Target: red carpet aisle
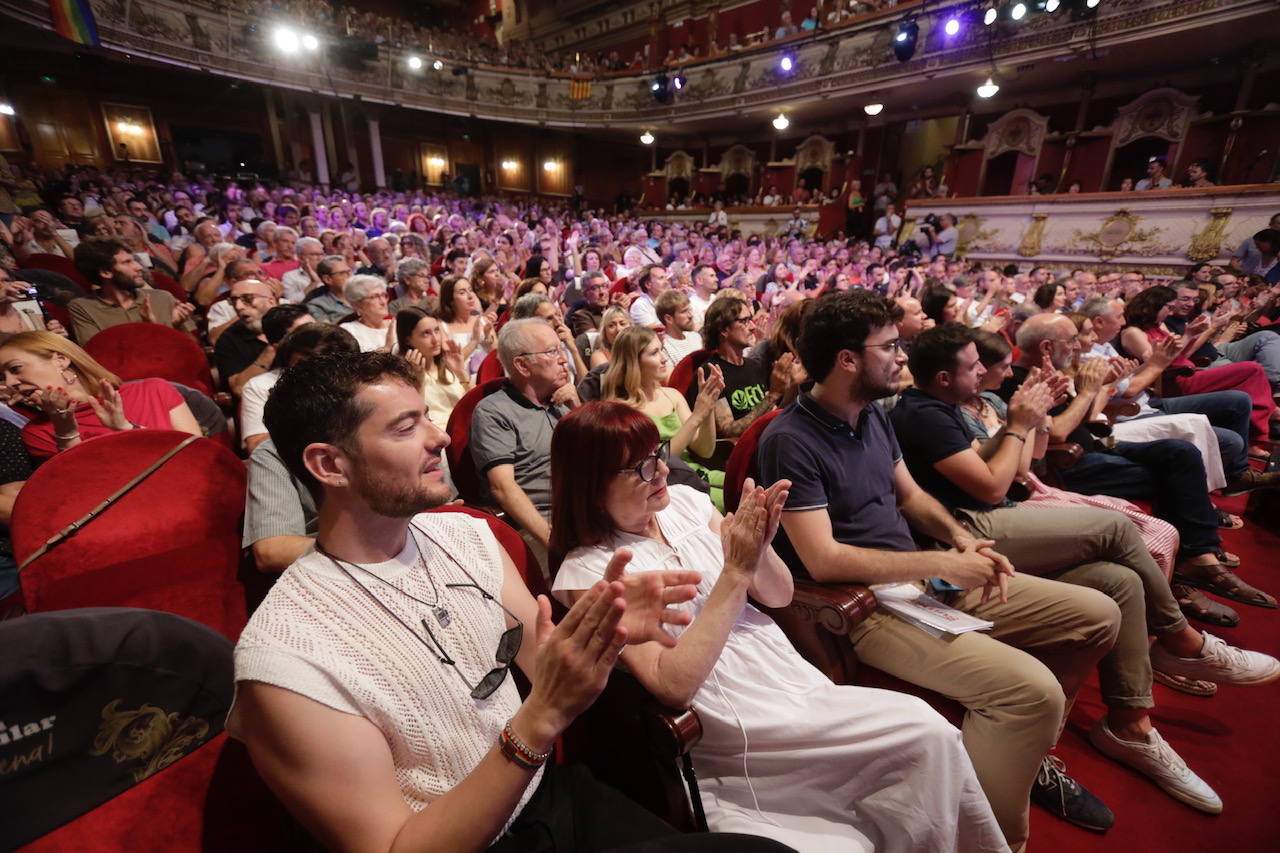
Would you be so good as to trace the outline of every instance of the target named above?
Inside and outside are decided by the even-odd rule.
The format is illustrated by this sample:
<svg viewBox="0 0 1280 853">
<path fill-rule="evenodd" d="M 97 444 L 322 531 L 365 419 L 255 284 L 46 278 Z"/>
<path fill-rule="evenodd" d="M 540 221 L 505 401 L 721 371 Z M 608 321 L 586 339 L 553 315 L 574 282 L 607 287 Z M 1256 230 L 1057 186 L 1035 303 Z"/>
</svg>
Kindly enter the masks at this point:
<svg viewBox="0 0 1280 853">
<path fill-rule="evenodd" d="M 1280 806 L 1280 727 L 1275 726 L 1280 703 L 1280 680 L 1257 688 L 1221 687 L 1214 698 L 1193 697 L 1155 684 L 1155 725 L 1195 771 L 1217 791 L 1224 803 L 1223 813 L 1215 817 L 1202 814 L 1178 803 L 1144 778 L 1098 754 L 1088 742 L 1086 733 L 1103 711 L 1095 679 L 1082 691 L 1056 753 L 1066 761 L 1069 773 L 1096 794 L 1116 813 L 1116 825 L 1105 835 L 1097 835 L 1066 824 L 1033 806 L 1030 851 L 1123 851 L 1129 853 L 1152 851 L 1268 851 L 1278 849 L 1277 829 Z M 1280 594 L 1280 537 L 1250 524 L 1243 530 L 1223 532 L 1226 548 L 1242 558 L 1241 577 L 1272 594 Z M 1229 643 L 1273 654 L 1280 653 L 1280 611 L 1232 603 L 1242 617 L 1238 628 L 1210 628 Z M 1218 501 L 1220 507 L 1243 514 L 1245 498 Z"/>
</svg>

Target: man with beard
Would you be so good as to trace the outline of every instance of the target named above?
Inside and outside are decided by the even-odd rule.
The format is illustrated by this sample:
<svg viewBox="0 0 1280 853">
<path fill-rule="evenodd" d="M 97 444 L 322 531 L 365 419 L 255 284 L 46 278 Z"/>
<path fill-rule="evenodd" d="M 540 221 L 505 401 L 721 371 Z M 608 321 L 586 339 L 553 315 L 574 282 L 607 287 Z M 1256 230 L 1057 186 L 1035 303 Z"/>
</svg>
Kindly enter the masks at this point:
<svg viewBox="0 0 1280 853">
<path fill-rule="evenodd" d="M 1021 849 L 1028 837 L 1029 795 L 1036 784 L 1046 798 L 1055 794 L 1063 812 L 1100 830 L 1108 823 L 1105 809 L 1046 758 L 1079 686 L 1115 642 L 1120 618 L 1116 604 L 1098 591 L 1019 574 L 993 541 L 974 536 L 912 478 L 880 400 L 899 392 L 904 357 L 897 325 L 903 311 L 890 300 L 855 290 L 823 296 L 809 313 L 798 344 L 800 359 L 815 384 L 767 425 L 759 447 L 757 482 L 765 486 L 786 478 L 793 482 L 774 546 L 795 573 L 823 582 L 913 584 L 960 610 L 995 623 L 993 630 L 937 638 L 881 608 L 856 625 L 849 637 L 860 661 L 961 702 L 967 710 L 962 727 L 966 748 L 1011 849 Z M 918 550 L 912 531 L 942 544 L 944 550 Z"/>
<path fill-rule="evenodd" d="M 245 383 L 254 377 L 269 370 L 275 355 L 275 346 L 268 343 L 262 329 L 262 316 L 279 302 L 270 285 L 258 280 L 249 278 L 232 283 L 228 301 L 235 309 L 238 319 L 221 334 L 215 346 L 214 361 L 224 385 L 234 394 L 238 395 Z"/>
<path fill-rule="evenodd" d="M 195 307 L 186 302 L 179 302 L 167 291 L 149 288 L 144 277 L 144 268 L 124 244 L 113 238 L 94 237 L 81 241 L 74 250 L 74 263 L 83 277 L 98 288 L 95 295 L 72 300 L 68 306 L 75 338 L 83 347 L 97 333 L 112 326 L 133 322 L 153 322 L 191 332 L 194 325 L 189 321 Z"/>
<path fill-rule="evenodd" d="M 771 841 L 701 834 L 685 837 L 571 766 L 544 766 L 557 737 L 600 693 L 624 644 L 654 641 L 675 646 L 665 626 L 688 624 L 690 617 L 666 606 L 691 600 L 699 574 L 684 570 L 623 575 L 629 553 L 615 555 L 602 580 L 554 626 L 547 600 L 532 598 L 512 560 L 485 522 L 460 513 L 424 513 L 445 503 L 451 495 L 440 467 L 447 436 L 429 420 L 422 400 L 420 372 L 395 355 L 370 353 L 311 358 L 284 372 L 267 405 L 264 419 L 283 460 L 319 501 L 317 544 L 285 570 L 242 634 L 236 650 L 237 695 L 226 728 L 246 743 L 258 772 L 293 813 L 327 846 L 338 848 L 479 850 L 499 839 L 501 849 L 638 849 L 768 851 L 780 849 Z M 533 687 L 523 702 L 509 673 L 513 664 L 527 676 Z"/>
</svg>

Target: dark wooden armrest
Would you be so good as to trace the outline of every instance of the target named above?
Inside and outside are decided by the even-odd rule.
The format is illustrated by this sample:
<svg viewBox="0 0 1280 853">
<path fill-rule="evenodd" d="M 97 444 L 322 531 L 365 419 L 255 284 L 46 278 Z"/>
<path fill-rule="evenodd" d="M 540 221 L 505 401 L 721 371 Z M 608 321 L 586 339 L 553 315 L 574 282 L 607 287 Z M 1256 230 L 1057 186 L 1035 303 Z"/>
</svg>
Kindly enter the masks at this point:
<svg viewBox="0 0 1280 853">
<path fill-rule="evenodd" d="M 1130 400 L 1114 400 L 1107 403 L 1103 410 L 1103 414 L 1113 423 L 1120 417 L 1134 417 L 1139 413 L 1140 409 L 1139 405 L 1134 401 Z"/>
<path fill-rule="evenodd" d="M 1045 455 L 1045 461 L 1049 466 L 1058 470 L 1064 470 L 1075 466 L 1085 453 L 1080 444 L 1067 442 L 1048 445 Z"/>
<path fill-rule="evenodd" d="M 874 594 L 868 587 L 852 584 L 823 584 L 808 580 L 796 579 L 792 602 L 784 608 L 763 608 L 778 624 L 804 658 L 838 684 L 852 684 L 856 673 L 857 659 L 847 638 L 850 631 L 875 611 L 877 604 Z"/>
<path fill-rule="evenodd" d="M 1177 383 L 1179 379 L 1189 377 L 1195 374 L 1195 368 L 1183 365 L 1167 368 L 1161 375 L 1159 381 L 1158 396 L 1165 397 L 1171 397 L 1180 396 L 1182 392 Z"/>
</svg>

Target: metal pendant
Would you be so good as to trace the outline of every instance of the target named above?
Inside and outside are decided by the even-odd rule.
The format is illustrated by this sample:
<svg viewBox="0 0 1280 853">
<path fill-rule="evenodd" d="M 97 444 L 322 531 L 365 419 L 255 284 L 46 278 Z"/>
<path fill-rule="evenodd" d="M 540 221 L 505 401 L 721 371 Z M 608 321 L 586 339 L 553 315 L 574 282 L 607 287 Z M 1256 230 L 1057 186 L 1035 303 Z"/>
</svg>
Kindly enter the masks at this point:
<svg viewBox="0 0 1280 853">
<path fill-rule="evenodd" d="M 452 618 L 447 609 L 439 605 L 431 605 L 431 608 L 435 615 L 438 622 L 442 628 L 448 628 Z"/>
</svg>

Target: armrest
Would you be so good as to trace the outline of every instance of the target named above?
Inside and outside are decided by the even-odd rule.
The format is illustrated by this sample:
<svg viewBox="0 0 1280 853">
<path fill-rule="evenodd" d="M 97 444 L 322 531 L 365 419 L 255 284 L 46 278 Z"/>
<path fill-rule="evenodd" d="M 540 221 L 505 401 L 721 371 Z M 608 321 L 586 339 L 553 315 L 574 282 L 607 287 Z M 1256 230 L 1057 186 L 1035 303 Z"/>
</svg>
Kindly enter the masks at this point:
<svg viewBox="0 0 1280 853">
<path fill-rule="evenodd" d="M 1064 470 L 1074 467 L 1080 460 L 1084 454 L 1083 448 L 1078 443 L 1059 443 L 1049 445 L 1046 450 L 1045 461 L 1051 467 L 1058 470 Z"/>
<path fill-rule="evenodd" d="M 1130 400 L 1114 400 L 1107 403 L 1103 410 L 1103 413 L 1109 421 L 1114 422 L 1117 418 L 1126 417 L 1134 417 L 1139 413 L 1140 409 L 1139 405 L 1134 401 Z"/>
<path fill-rule="evenodd" d="M 1160 376 L 1158 397 L 1174 397 L 1179 396 L 1183 393 L 1178 385 L 1178 379 L 1189 377 L 1195 375 L 1195 367 L 1181 366 L 1167 368 Z"/>
<path fill-rule="evenodd" d="M 231 393 L 225 391 L 221 391 L 214 394 L 213 399 L 225 415 L 234 416 L 237 410 L 236 403 L 234 397 Z"/>
<path fill-rule="evenodd" d="M 837 684 L 852 684 L 856 673 L 857 659 L 847 638 L 850 631 L 875 611 L 877 604 L 874 594 L 868 587 L 851 584 L 821 584 L 813 581 L 797 579 L 792 602 L 784 608 L 763 608 L 779 625 L 803 657 Z"/>
</svg>

